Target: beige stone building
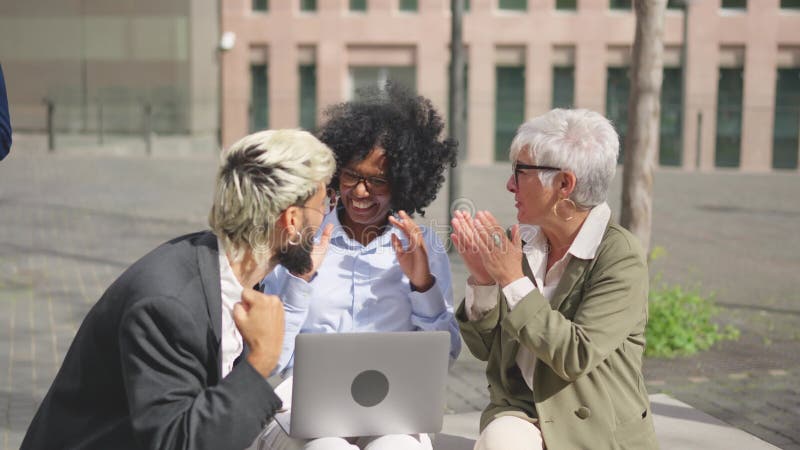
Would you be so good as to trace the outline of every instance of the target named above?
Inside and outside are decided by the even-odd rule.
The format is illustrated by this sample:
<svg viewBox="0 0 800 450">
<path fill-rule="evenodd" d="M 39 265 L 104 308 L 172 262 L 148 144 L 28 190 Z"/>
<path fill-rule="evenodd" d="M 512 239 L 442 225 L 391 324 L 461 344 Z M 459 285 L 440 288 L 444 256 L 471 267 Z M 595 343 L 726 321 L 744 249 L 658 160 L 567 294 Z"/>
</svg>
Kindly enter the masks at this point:
<svg viewBox="0 0 800 450">
<path fill-rule="evenodd" d="M 235 36 L 235 45 L 223 54 L 222 81 L 222 134 L 225 145 L 253 129 L 300 126 L 314 128 L 325 106 L 353 98 L 359 86 L 378 85 L 389 77 L 411 85 L 446 113 L 448 85 L 450 2 L 446 0 L 222 0 L 221 31 Z M 680 0 L 670 2 L 665 25 L 665 67 L 660 164 L 689 170 L 731 167 L 745 171 L 798 170 L 800 117 L 800 3 L 796 0 L 691 0 L 686 17 Z M 464 19 L 464 39 L 467 50 L 467 162 L 480 165 L 507 159 L 507 144 L 520 121 L 559 105 L 590 108 L 610 115 L 624 135 L 629 80 L 627 74 L 636 19 L 627 0 L 470 0 Z M 684 35 L 688 43 L 686 49 L 687 73 L 682 73 Z"/>
<path fill-rule="evenodd" d="M 142 133 L 146 120 L 152 123 L 152 132 L 165 135 L 207 136 L 209 142 L 216 142 L 219 126 L 219 75 L 217 45 L 219 38 L 219 5 L 217 0 L 0 0 L 0 59 L 7 83 L 12 122 L 15 132 L 41 132 L 46 128 L 47 110 L 44 101 L 50 101 L 54 108 L 54 127 L 58 133 L 81 134 L 113 133 L 130 134 Z"/>
</svg>

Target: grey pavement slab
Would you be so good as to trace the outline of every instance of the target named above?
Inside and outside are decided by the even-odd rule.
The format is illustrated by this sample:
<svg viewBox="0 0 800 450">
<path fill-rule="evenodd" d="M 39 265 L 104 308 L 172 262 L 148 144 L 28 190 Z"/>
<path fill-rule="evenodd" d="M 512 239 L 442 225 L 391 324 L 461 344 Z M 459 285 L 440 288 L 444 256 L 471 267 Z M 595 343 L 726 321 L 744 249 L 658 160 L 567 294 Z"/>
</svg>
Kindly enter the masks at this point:
<svg viewBox="0 0 800 450">
<path fill-rule="evenodd" d="M 733 449 L 768 450 L 780 448 L 726 423 L 687 404 L 663 394 L 656 394 L 650 396 L 657 439 L 662 450 L 728 450 Z M 443 429 L 434 439 L 434 447 L 440 450 L 471 450 L 478 435 L 477 425 L 480 418 L 480 412 L 469 412 L 458 414 L 445 415 Z"/>
<path fill-rule="evenodd" d="M 49 156 L 38 139 L 15 138 L 15 151 L 0 164 L 0 449 L 16 449 L 37 405 L 45 393 L 84 315 L 104 290 L 129 264 L 168 238 L 205 228 L 218 158 L 206 151 L 169 153 L 164 146 L 151 158 L 140 152 L 66 149 Z M 696 356 L 668 360 L 646 358 L 645 373 L 650 393 L 664 393 L 782 448 L 800 448 L 797 420 L 800 403 L 800 298 L 795 280 L 800 264 L 800 200 L 800 177 L 796 172 L 764 175 L 724 173 L 698 174 L 663 170 L 656 173 L 653 242 L 667 252 L 650 267 L 667 282 L 697 287 L 703 293 L 714 292 L 722 311 L 719 321 L 736 325 L 743 331 L 739 341 L 722 343 Z M 503 224 L 514 223 L 513 200 L 503 187 L 511 168 L 507 163 L 485 167 L 463 167 L 462 205 L 493 211 Z M 448 415 L 479 411 L 486 404 L 484 365 L 464 350 L 452 369 L 448 395 Z M 444 190 L 420 221 L 434 227 L 442 236 L 446 236 L 447 198 Z M 457 257 L 451 258 L 456 299 L 460 299 L 467 273 Z M 609 202 L 618 216 L 619 180 L 613 184 Z"/>
</svg>

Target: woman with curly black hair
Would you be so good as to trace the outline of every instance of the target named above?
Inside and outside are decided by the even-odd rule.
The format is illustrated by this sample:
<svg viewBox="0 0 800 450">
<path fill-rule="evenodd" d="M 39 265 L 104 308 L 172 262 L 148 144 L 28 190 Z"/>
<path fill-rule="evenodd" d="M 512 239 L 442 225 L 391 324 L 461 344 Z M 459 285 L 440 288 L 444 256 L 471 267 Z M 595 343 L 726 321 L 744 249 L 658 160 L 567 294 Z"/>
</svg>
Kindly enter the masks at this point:
<svg viewBox="0 0 800 450">
<path fill-rule="evenodd" d="M 461 343 L 454 315 L 449 259 L 441 242 L 432 230 L 416 224 L 411 217 L 415 213 L 424 214 L 424 210 L 434 199 L 444 180 L 444 169 L 456 164 L 457 143 L 442 137 L 444 126 L 442 119 L 428 99 L 414 95 L 401 86 L 389 82 L 384 90 L 367 92 L 362 99 L 333 106 L 326 111 L 327 120 L 318 133 L 320 139 L 334 151 L 338 169 L 330 185 L 341 194 L 337 208 L 325 217 L 317 249 L 329 248 L 323 260 L 318 255 L 310 272 L 301 274 L 289 272 L 280 266 L 265 279 L 266 292 L 280 295 L 284 303 L 286 326 L 283 351 L 277 370 L 286 377 L 293 364 L 294 338 L 297 333 L 325 333 L 371 331 L 446 330 L 451 334 L 451 362 L 459 355 Z M 291 439 L 276 426 L 259 440 L 259 448 L 368 449 L 431 449 L 428 435 L 395 435 L 353 439 L 327 438 L 311 441 Z"/>
</svg>

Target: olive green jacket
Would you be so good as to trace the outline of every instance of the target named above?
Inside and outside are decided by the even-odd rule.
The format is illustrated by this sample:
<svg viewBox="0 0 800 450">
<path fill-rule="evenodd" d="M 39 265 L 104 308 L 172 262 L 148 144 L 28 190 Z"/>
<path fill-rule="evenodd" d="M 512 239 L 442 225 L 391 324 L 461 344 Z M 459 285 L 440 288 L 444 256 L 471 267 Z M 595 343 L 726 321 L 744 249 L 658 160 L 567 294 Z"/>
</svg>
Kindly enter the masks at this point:
<svg viewBox="0 0 800 450">
<path fill-rule="evenodd" d="M 645 339 L 649 277 L 644 253 L 635 237 L 618 225 L 609 223 L 593 260 L 571 259 L 549 303 L 536 288 L 525 297 L 510 311 L 501 290 L 498 305 L 478 321 L 468 321 L 463 301 L 456 314 L 465 343 L 476 358 L 488 362 L 486 370 L 490 400 L 481 417 L 481 430 L 498 415 L 521 414 L 537 419 L 548 450 L 577 449 L 658 449 L 648 398 L 641 371 Z M 527 347 L 536 358 L 532 392 L 524 381 L 515 359 L 520 345 Z M 523 258 L 523 272 L 533 281 L 527 258 Z"/>
</svg>

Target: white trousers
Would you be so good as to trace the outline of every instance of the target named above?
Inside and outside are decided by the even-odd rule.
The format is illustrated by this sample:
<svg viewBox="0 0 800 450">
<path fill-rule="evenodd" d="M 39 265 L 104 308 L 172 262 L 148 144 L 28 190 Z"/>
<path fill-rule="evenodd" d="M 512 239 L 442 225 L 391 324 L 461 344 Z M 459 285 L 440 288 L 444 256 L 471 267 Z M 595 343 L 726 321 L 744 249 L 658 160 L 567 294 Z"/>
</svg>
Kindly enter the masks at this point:
<svg viewBox="0 0 800 450">
<path fill-rule="evenodd" d="M 363 437 L 347 439 L 335 437 L 329 437 L 310 440 L 298 439 L 288 436 L 276 422 L 272 421 L 261 434 L 252 448 L 259 450 L 389 450 L 432 450 L 431 440 L 427 434 L 405 435 L 392 435 L 368 437 Z"/>
<path fill-rule="evenodd" d="M 474 447 L 474 450 L 541 450 L 545 448 L 541 432 L 535 424 L 518 417 L 512 416 L 501 416 L 491 421 L 480 435 Z"/>
</svg>

